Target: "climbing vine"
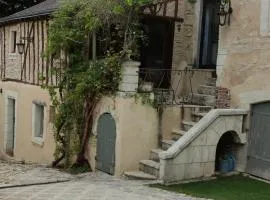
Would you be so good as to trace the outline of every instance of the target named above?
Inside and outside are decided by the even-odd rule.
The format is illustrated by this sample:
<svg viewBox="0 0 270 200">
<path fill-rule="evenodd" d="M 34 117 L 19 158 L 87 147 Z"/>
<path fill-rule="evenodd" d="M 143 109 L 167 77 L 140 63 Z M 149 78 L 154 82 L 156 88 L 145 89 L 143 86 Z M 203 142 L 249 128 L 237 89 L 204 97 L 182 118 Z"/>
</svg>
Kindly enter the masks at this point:
<svg viewBox="0 0 270 200">
<path fill-rule="evenodd" d="M 121 80 L 121 68 L 122 62 L 136 56 L 138 47 L 137 42 L 142 35 L 139 22 L 140 12 L 140 6 L 150 1 L 148 0 L 79 0 L 75 1 L 66 1 L 54 15 L 49 28 L 48 47 L 47 56 L 56 60 L 53 72 L 59 78 L 57 85 L 49 86 L 43 86 L 48 90 L 51 97 L 52 103 L 56 111 L 56 115 L 54 124 L 55 128 L 54 136 L 56 141 L 55 160 L 52 166 L 57 166 L 61 161 L 65 161 L 65 167 L 69 167 L 72 164 L 71 159 L 76 154 L 76 161 L 74 165 L 79 166 L 88 164 L 85 154 L 86 147 L 92 130 L 93 122 L 93 113 L 97 105 L 103 96 L 111 96 L 116 94 Z"/>
</svg>

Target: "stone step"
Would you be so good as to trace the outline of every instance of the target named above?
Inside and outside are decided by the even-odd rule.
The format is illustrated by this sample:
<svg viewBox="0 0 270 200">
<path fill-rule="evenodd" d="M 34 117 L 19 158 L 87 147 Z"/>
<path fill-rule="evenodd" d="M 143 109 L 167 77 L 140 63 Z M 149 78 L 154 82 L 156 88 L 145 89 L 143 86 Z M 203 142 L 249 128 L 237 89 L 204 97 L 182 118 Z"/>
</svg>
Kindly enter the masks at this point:
<svg viewBox="0 0 270 200">
<path fill-rule="evenodd" d="M 195 105 L 184 105 L 183 108 L 184 106 L 185 110 L 189 110 L 188 109 L 192 112 L 190 113 L 195 112 L 199 113 L 202 112 L 206 112 L 206 113 L 213 109 L 213 107 L 211 106 Z"/>
<path fill-rule="evenodd" d="M 211 106 L 214 107 L 216 102 L 216 97 L 211 95 L 208 95 L 198 94 L 195 93 L 191 95 L 192 97 L 192 102 L 195 104 L 207 106 Z"/>
<path fill-rule="evenodd" d="M 190 130 L 196 123 L 197 122 L 189 121 L 182 121 L 182 123 L 184 131 L 186 131 L 186 132 Z"/>
<path fill-rule="evenodd" d="M 140 165 L 139 169 L 141 170 L 139 171 L 143 171 L 142 172 L 150 174 L 156 177 L 159 177 L 159 173 L 160 163 L 158 162 L 156 162 L 152 160 L 141 160 L 139 165 Z"/>
<path fill-rule="evenodd" d="M 199 94 L 209 95 L 216 96 L 216 87 L 214 86 L 200 85 L 197 91 Z"/>
<path fill-rule="evenodd" d="M 215 78 L 207 78 L 206 85 L 211 86 L 216 86 L 216 83 L 217 79 Z"/>
<path fill-rule="evenodd" d="M 152 149 L 150 152 L 150 160 L 155 160 L 153 161 L 159 162 L 159 153 L 165 151 L 162 149 Z"/>
<path fill-rule="evenodd" d="M 173 140 L 162 140 L 162 149 L 165 150 L 169 149 L 172 145 L 172 144 L 176 142 Z"/>
<path fill-rule="evenodd" d="M 200 113 L 196 112 L 192 112 L 192 121 L 197 122 L 201 120 L 207 113 L 205 112 L 198 112 Z"/>
<path fill-rule="evenodd" d="M 124 173 L 125 177 L 129 178 L 127 179 L 138 180 L 156 180 L 157 178 L 156 176 L 140 171 L 132 171 L 130 172 L 126 172 Z"/>
<path fill-rule="evenodd" d="M 175 142 L 177 140 L 185 134 L 186 132 L 182 130 L 178 129 L 174 129 L 172 132 L 172 138 Z"/>
</svg>

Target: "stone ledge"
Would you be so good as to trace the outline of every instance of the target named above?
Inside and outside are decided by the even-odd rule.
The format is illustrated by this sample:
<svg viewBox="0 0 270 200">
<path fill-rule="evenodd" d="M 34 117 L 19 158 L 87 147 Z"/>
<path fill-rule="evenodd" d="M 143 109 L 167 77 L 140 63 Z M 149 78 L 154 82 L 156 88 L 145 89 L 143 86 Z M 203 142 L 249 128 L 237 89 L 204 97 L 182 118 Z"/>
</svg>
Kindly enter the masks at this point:
<svg viewBox="0 0 270 200">
<path fill-rule="evenodd" d="M 212 110 L 208 113 L 197 123 L 183 136 L 177 141 L 166 151 L 159 154 L 160 159 L 166 160 L 168 159 L 172 159 L 174 158 L 181 152 L 192 142 L 205 130 L 219 117 L 222 116 L 232 116 L 243 115 L 247 115 L 249 111 L 244 109 L 215 109 L 213 110 Z"/>
<path fill-rule="evenodd" d="M 46 181 L 35 182 L 27 183 L 7 184 L 0 184 L 0 189 L 5 189 L 19 187 L 33 186 L 38 185 L 42 185 L 53 184 L 67 182 L 71 181 L 71 179 L 56 179 L 58 180 Z"/>
</svg>

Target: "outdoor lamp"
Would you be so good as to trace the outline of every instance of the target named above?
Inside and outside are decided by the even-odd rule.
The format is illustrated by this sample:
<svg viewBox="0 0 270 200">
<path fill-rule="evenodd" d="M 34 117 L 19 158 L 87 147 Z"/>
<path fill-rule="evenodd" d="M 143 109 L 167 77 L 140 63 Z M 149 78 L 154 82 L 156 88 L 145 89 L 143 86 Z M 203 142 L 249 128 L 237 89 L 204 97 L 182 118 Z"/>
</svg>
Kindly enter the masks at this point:
<svg viewBox="0 0 270 200">
<path fill-rule="evenodd" d="M 16 44 L 18 49 L 19 54 L 23 54 L 24 52 L 25 43 L 21 42 L 23 41 L 21 39 L 20 42 Z"/>
<path fill-rule="evenodd" d="M 231 6 L 231 0 L 220 0 L 219 7 L 219 13 L 218 11 L 219 19 L 219 25 L 221 26 L 225 26 L 227 22 L 229 26 L 230 24 L 230 16 L 233 11 L 232 7 Z"/>
</svg>

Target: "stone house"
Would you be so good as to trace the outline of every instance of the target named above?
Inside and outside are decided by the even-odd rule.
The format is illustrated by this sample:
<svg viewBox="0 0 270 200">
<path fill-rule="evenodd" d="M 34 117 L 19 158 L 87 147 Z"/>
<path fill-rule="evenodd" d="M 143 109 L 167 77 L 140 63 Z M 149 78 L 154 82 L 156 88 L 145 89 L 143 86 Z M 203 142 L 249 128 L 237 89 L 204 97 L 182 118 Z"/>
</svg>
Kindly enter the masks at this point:
<svg viewBox="0 0 270 200">
<path fill-rule="evenodd" d="M 148 45 L 141 48 L 141 64 L 130 62 L 123 68 L 124 76 L 117 98 L 104 98 L 95 112 L 96 118 L 92 136 L 89 142 L 88 158 L 93 167 L 117 176 L 124 174 L 129 177 L 154 179 L 158 178 L 169 184 L 189 179 L 198 179 L 211 176 L 221 169 L 220 157 L 224 156 L 224 152 L 232 154 L 236 162 L 234 170 L 253 174 L 270 180 L 269 148 L 267 147 L 269 107 L 270 94 L 268 90 L 267 73 L 269 69 L 267 56 L 270 30 L 269 15 L 270 0 L 219 0 L 164 0 L 164 1 L 143 6 L 144 16 L 142 20 L 149 38 Z M 39 78 L 40 74 L 49 77 L 47 84 L 57 83 L 57 76 L 50 75 L 51 61 L 45 59 L 42 55 L 46 48 L 47 32 L 50 14 L 57 8 L 56 0 L 48 0 L 33 7 L 0 20 L 0 59 L 1 71 L 0 92 L 0 149 L 18 159 L 35 162 L 48 163 L 53 160 L 54 144 L 52 130 L 53 111 L 48 94 L 38 86 L 43 82 Z M 136 101 L 133 97 L 136 93 L 147 94 L 156 101 L 160 109 Z M 25 43 L 25 52 L 19 54 L 15 44 L 21 41 Z"/>
</svg>

